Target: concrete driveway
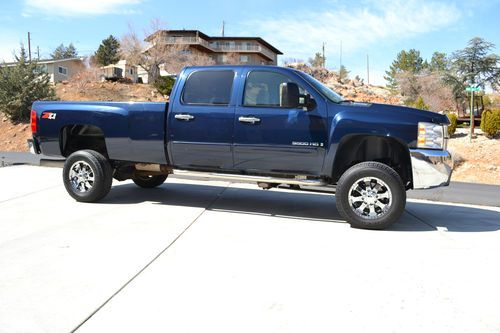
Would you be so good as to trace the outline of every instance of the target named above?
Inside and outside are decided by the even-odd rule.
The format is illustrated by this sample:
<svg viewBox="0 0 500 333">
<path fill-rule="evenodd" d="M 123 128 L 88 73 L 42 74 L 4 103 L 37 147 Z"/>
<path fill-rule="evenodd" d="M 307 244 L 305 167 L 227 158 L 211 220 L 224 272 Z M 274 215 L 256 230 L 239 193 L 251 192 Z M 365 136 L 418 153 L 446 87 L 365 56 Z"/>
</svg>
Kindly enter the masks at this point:
<svg viewBox="0 0 500 333">
<path fill-rule="evenodd" d="M 387 231 L 352 230 L 337 214 L 334 196 L 279 190 L 262 191 L 253 186 L 220 182 L 209 183 L 172 179 L 158 189 L 148 190 L 138 188 L 131 182 L 115 183 L 110 195 L 100 204 L 78 204 L 67 195 L 62 184 L 60 169 L 24 166 L 0 168 L 0 332 L 328 332 L 500 332 L 500 208 L 446 204 L 411 200 L 402 219 Z"/>
</svg>

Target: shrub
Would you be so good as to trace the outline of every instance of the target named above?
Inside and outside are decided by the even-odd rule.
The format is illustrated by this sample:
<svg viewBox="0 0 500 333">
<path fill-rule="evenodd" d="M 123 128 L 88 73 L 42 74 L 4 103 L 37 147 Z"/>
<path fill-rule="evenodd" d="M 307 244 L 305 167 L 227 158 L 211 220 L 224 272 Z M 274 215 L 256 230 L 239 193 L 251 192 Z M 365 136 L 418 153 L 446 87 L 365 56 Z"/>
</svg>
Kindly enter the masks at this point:
<svg viewBox="0 0 500 333">
<path fill-rule="evenodd" d="M 487 137 L 492 138 L 499 132 L 500 132 L 500 109 L 495 109 L 491 110 L 487 110 L 482 113 L 481 119 L 481 123 L 480 127 L 483 132 Z"/>
<path fill-rule="evenodd" d="M 429 106 L 426 104 L 421 96 L 419 96 L 413 104 L 413 108 L 414 107 L 418 109 L 425 110 L 429 110 Z"/>
<path fill-rule="evenodd" d="M 72 77 L 71 82 L 73 82 L 80 93 L 84 94 L 89 86 L 94 82 L 98 82 L 99 80 L 100 72 L 98 68 L 94 67 L 90 67 L 83 70 L 79 72 L 75 75 Z"/>
<path fill-rule="evenodd" d="M 172 90 L 175 80 L 173 77 L 167 76 L 159 76 L 154 83 L 154 86 L 162 95 L 169 96 Z"/>
<path fill-rule="evenodd" d="M 448 134 L 450 137 L 455 133 L 457 126 L 457 115 L 454 113 L 448 113 L 447 115 L 450 122 L 450 124 L 448 127 Z"/>
<path fill-rule="evenodd" d="M 20 55 L 16 57 L 18 64 L 12 67 L 0 66 L 0 112 L 2 112 L 14 122 L 25 122 L 29 121 L 30 117 L 31 106 L 34 101 L 41 100 L 52 100 L 56 99 L 55 91 L 50 83 L 48 74 L 40 72 L 36 62 L 28 62 L 26 53 L 24 47 L 21 46 L 21 50 Z"/>
</svg>

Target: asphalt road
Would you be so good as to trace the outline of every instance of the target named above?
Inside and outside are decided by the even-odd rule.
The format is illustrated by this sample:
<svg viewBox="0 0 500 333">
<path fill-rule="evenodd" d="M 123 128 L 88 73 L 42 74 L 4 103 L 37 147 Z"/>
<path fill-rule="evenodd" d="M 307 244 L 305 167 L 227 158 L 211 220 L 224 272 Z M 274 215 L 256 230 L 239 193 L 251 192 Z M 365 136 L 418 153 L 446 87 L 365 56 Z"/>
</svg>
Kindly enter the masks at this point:
<svg viewBox="0 0 500 333">
<path fill-rule="evenodd" d="M 413 190 L 406 192 L 409 198 L 443 202 L 457 203 L 488 206 L 493 206 L 500 207 L 500 185 L 490 185 L 459 182 L 451 182 L 450 186 L 424 190 Z M 0 165 L 5 164 L 17 164 L 40 165 L 40 160 L 43 159 L 45 160 L 44 164 L 50 166 L 56 166 L 60 164 L 60 160 L 51 162 L 52 158 L 27 153 L 9 152 L 0 152 Z M 328 190 L 321 188 L 316 188 L 316 190 L 334 193 L 334 189 Z"/>
<path fill-rule="evenodd" d="M 61 181 L 61 169 L 26 166 L 0 167 L 0 332 L 79 332 L 239 332 L 500 332 L 500 268 L 498 257 L 500 250 L 500 208 L 445 204 L 410 199 L 402 218 L 387 231 L 352 230 L 337 214 L 334 196 L 275 189 L 263 191 L 252 185 L 170 179 L 158 189 L 140 189 L 130 182 L 114 182 L 112 191 L 101 204 L 78 204 L 67 195 Z"/>
</svg>

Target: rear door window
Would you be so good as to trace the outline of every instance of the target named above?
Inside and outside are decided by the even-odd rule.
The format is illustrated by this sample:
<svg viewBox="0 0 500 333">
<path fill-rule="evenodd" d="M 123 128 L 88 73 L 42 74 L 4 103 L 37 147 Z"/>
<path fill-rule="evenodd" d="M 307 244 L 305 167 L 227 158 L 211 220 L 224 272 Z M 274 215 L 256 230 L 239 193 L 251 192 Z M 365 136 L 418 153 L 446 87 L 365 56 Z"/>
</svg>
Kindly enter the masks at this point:
<svg viewBox="0 0 500 333">
<path fill-rule="evenodd" d="M 227 105 L 230 103 L 233 81 L 235 76 L 233 70 L 220 70 L 216 71 L 212 70 L 201 70 L 193 73 L 189 76 L 185 85 L 182 97 L 182 101 L 184 104 L 197 105 Z"/>
</svg>

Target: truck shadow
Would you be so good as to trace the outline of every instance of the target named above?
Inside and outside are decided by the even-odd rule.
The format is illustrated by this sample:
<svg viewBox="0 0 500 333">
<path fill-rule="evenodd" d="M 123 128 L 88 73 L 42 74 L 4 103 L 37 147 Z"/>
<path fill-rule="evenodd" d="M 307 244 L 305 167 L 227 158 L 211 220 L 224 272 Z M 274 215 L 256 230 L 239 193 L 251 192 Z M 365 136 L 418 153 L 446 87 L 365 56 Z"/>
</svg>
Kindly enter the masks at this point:
<svg viewBox="0 0 500 333">
<path fill-rule="evenodd" d="M 113 186 L 111 192 L 101 203 L 106 204 L 135 204 L 146 202 L 163 205 L 193 207 L 204 208 L 211 211 L 229 212 L 242 214 L 261 215 L 320 222 L 347 223 L 340 216 L 335 206 L 335 199 L 334 195 L 276 190 L 265 191 L 260 189 L 252 189 L 206 185 L 167 183 L 158 188 L 152 189 L 142 189 L 133 184 L 128 183 Z M 479 232 L 496 231 L 500 229 L 500 213 L 490 210 L 452 205 L 414 202 L 408 202 L 404 213 L 400 220 L 387 230 L 396 231 L 434 231 L 439 228 L 454 232 Z"/>
</svg>

